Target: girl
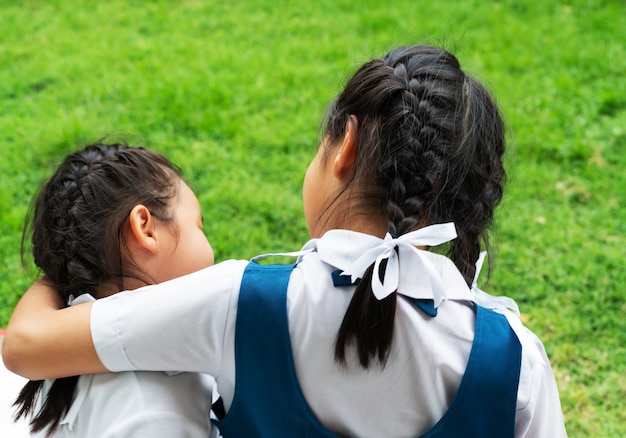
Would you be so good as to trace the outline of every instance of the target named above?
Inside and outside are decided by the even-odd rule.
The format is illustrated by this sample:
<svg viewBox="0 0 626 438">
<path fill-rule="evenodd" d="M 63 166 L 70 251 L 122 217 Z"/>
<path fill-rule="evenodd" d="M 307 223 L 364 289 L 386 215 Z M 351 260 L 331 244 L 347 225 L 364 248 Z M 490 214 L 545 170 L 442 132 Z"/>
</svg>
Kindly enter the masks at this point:
<svg viewBox="0 0 626 438">
<path fill-rule="evenodd" d="M 7 332 L 3 355 L 14 372 L 35 378 L 67 375 L 71 373 L 131 370 L 200 370 L 215 376 L 227 415 L 218 423 L 223 436 L 290 436 L 565 437 L 557 389 L 543 346 L 508 307 L 515 303 L 489 296 L 475 287 L 480 252 L 503 189 L 505 132 L 497 105 L 484 87 L 462 71 L 456 58 L 444 50 L 426 46 L 400 47 L 358 69 L 329 109 L 322 143 L 305 176 L 303 191 L 305 217 L 312 237 L 299 254 L 295 266 L 265 265 L 244 261 L 227 261 L 174 281 L 57 312 L 49 301 L 50 292 L 42 283 L 33 286 L 17 306 Z M 79 359 L 67 364 L 59 359 L 59 354 L 74 350 Z M 172 302 L 169 297 L 173 291 L 184 291 L 184 298 Z M 186 324 L 176 332 L 167 328 L 182 321 Z M 44 365 L 37 360 L 45 355 L 55 355 Z M 60 312 L 71 313 L 71 328 Z M 71 332 L 75 338 L 71 346 L 64 338 Z M 438 254 L 428 249 L 442 245 Z"/>
<path fill-rule="evenodd" d="M 159 154 L 118 144 L 93 144 L 67 157 L 43 187 L 36 199 L 30 225 L 32 249 L 35 264 L 44 274 L 45 282 L 58 293 L 56 300 L 60 305 L 91 301 L 125 289 L 129 290 L 177 277 L 213 264 L 213 252 L 202 230 L 202 219 L 197 199 L 180 177 L 177 169 Z M 209 433 L 208 411 L 211 401 L 211 388 L 199 374 L 185 373 L 170 376 L 152 372 L 130 372 L 64 378 L 51 381 L 31 381 L 26 384 L 15 403 L 18 408 L 16 418 L 32 416 L 31 431 L 47 435 L 79 437 L 96 436 L 169 436 L 206 437 Z"/>
</svg>

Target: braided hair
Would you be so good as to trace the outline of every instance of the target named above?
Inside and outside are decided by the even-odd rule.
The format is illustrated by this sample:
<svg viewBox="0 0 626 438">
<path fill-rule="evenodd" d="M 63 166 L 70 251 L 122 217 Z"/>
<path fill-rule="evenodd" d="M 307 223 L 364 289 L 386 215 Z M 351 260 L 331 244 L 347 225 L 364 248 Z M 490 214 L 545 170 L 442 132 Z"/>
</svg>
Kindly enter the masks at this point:
<svg viewBox="0 0 626 438">
<path fill-rule="evenodd" d="M 164 157 L 156 153 L 122 144 L 110 144 L 96 143 L 68 156 L 42 188 L 34 201 L 22 240 L 22 256 L 25 257 L 27 237 L 30 233 L 30 248 L 36 265 L 63 302 L 67 303 L 71 295 L 77 296 L 86 292 L 98 297 L 98 287 L 104 282 L 116 282 L 121 291 L 123 277 L 139 275 L 134 273 L 124 238 L 125 226 L 132 208 L 139 204 L 145 205 L 156 219 L 166 222 L 172 221 L 170 202 L 177 193 L 180 171 Z M 42 407 L 30 423 L 32 433 L 48 428 L 48 436 L 54 431 L 71 406 L 78 376 L 54 380 Z M 34 411 L 35 404 L 43 385 L 43 381 L 30 381 L 25 385 L 14 404 L 17 408 L 16 420 Z"/>
<path fill-rule="evenodd" d="M 505 174 L 502 159 L 505 148 L 505 127 L 496 103 L 484 86 L 461 70 L 458 59 L 443 49 L 427 46 L 399 47 L 384 56 L 366 63 L 356 72 L 328 110 L 324 133 L 328 154 L 344 135 L 347 121 L 354 115 L 358 121 L 355 164 L 342 193 L 350 189 L 350 210 L 388 218 L 388 231 L 394 238 L 421 227 L 442 222 L 455 222 L 458 236 L 445 250 L 470 286 L 482 244 L 488 246 L 487 229 L 492 222 L 494 211 L 502 196 Z M 338 332 L 335 347 L 335 360 L 345 365 L 347 345 L 355 344 L 360 364 L 366 369 L 374 358 L 384 366 L 391 346 L 396 304 L 396 293 L 378 302 L 371 290 L 372 264 L 359 283 Z"/>
</svg>

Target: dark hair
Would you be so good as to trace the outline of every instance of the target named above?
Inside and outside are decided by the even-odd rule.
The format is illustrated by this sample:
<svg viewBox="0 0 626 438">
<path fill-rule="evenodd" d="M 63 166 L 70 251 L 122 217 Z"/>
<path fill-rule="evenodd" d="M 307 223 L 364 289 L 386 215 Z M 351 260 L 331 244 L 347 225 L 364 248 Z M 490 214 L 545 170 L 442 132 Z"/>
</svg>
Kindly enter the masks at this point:
<svg viewBox="0 0 626 438">
<path fill-rule="evenodd" d="M 476 262 L 482 245 L 488 246 L 486 230 L 492 222 L 494 210 L 502 197 L 505 174 L 502 160 L 505 148 L 505 126 L 495 101 L 484 86 L 461 70 L 458 60 L 444 49 L 427 46 L 399 47 L 381 58 L 365 63 L 352 77 L 329 109 L 324 132 L 328 153 L 344 135 L 346 125 L 352 115 L 357 118 L 355 166 L 342 192 L 327 207 L 336 209 L 335 200 L 350 188 L 350 210 L 370 215 L 380 215 L 388 220 L 388 232 L 395 238 L 422 226 L 451 221 L 455 223 L 458 236 L 445 250 L 470 285 L 473 280 Z M 366 272 L 357 287 L 337 335 L 334 358 L 340 363 L 346 363 L 346 347 L 355 342 L 360 364 L 367 368 L 374 357 L 384 366 L 391 346 L 396 304 L 396 293 L 378 302 L 370 288 L 373 265 Z"/>
<path fill-rule="evenodd" d="M 178 193 L 177 175 L 181 172 L 165 158 L 156 153 L 122 144 L 108 144 L 96 143 L 68 156 L 42 188 L 35 199 L 27 220 L 22 240 L 22 258 L 25 254 L 25 241 L 30 233 L 33 261 L 66 304 L 71 295 L 87 293 L 97 296 L 98 286 L 105 281 L 117 281 L 121 290 L 122 277 L 138 275 L 132 272 L 132 261 L 124 257 L 127 252 L 123 237 L 130 211 L 135 205 L 144 204 L 156 219 L 166 222 L 171 222 L 170 200 Z M 41 409 L 30 422 L 32 433 L 48 428 L 48 434 L 52 433 L 71 406 L 78 376 L 55 379 Z M 30 381 L 23 388 L 14 404 L 18 409 L 15 420 L 34 412 L 35 403 L 41 392 L 43 381 Z"/>
</svg>

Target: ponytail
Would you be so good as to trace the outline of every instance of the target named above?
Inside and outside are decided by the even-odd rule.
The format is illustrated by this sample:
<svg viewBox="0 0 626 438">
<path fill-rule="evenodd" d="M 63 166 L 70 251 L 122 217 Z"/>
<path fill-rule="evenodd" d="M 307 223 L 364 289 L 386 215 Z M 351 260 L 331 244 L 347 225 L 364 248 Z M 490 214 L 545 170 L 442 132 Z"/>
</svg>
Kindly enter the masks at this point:
<svg viewBox="0 0 626 438">
<path fill-rule="evenodd" d="M 373 294 L 371 282 L 375 265 L 371 265 L 358 283 L 339 330 L 336 339 L 334 356 L 336 361 L 341 364 L 346 364 L 346 348 L 354 341 L 360 365 L 368 369 L 372 358 L 384 365 L 387 360 L 393 336 L 393 329 L 396 307 L 396 296 L 395 292 L 379 301 Z M 383 276 L 386 265 L 383 260 L 381 269 Z"/>
<path fill-rule="evenodd" d="M 30 429 L 32 433 L 39 432 L 47 428 L 46 436 L 50 436 L 57 428 L 60 422 L 68 412 L 73 402 L 75 390 L 79 376 L 72 376 L 54 380 L 49 390 L 40 410 L 33 418 L 30 422 Z M 44 381 L 39 380 L 37 381 L 30 381 L 25 384 L 13 405 L 18 408 L 14 419 L 26 418 L 28 414 L 35 411 L 35 406 L 43 388 Z"/>
</svg>

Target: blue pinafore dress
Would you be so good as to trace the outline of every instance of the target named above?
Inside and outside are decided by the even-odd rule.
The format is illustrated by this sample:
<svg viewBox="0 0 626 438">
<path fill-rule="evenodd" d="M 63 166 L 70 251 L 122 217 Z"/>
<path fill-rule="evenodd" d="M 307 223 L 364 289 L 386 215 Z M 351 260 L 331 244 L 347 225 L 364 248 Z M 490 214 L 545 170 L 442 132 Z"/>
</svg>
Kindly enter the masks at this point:
<svg viewBox="0 0 626 438">
<path fill-rule="evenodd" d="M 298 384 L 292 355 L 287 316 L 286 297 L 289 278 L 294 265 L 260 265 L 252 261 L 245 270 L 239 296 L 235 338 L 236 382 L 234 398 L 228 414 L 216 423 L 223 437 L 266 437 L 270 438 L 297 437 L 326 438 L 337 437 L 321 424 L 309 407 Z M 517 391 L 521 364 L 521 345 L 504 316 L 477 305 L 475 337 L 465 373 L 456 395 L 449 409 L 434 427 L 422 436 L 423 438 L 490 437 L 505 438 L 514 436 Z"/>
</svg>

